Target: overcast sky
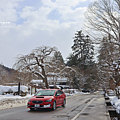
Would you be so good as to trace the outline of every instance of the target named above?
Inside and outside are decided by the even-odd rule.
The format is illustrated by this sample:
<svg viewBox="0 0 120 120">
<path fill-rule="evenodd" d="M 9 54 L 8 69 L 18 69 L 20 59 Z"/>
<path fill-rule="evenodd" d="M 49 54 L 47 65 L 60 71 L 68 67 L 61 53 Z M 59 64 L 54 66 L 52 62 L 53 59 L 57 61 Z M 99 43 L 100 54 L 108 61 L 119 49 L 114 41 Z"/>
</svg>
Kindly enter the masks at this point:
<svg viewBox="0 0 120 120">
<path fill-rule="evenodd" d="M 25 55 L 30 53 L 31 51 L 37 47 L 42 46 L 49 46 L 53 47 L 56 46 L 61 53 L 64 59 L 64 60 L 68 57 L 71 52 L 72 54 L 71 47 L 73 44 L 73 39 L 75 32 L 82 29 L 83 22 L 84 18 L 84 13 L 86 10 L 89 4 L 89 3 L 94 0 L 0 0 L 0 64 L 2 64 L 6 66 L 12 68 L 13 64 L 15 63 L 15 59 L 17 55 L 21 54 Z"/>
</svg>

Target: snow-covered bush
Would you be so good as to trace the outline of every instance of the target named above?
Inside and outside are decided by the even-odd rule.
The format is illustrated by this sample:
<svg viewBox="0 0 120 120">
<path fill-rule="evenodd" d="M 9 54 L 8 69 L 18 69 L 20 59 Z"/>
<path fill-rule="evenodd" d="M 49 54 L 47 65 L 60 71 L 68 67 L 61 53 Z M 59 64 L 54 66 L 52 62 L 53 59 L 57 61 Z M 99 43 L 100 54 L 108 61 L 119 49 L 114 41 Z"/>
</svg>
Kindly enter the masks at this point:
<svg viewBox="0 0 120 120">
<path fill-rule="evenodd" d="M 0 85 L 0 95 L 2 95 L 6 93 L 6 94 L 9 93 L 9 94 L 12 93 L 15 95 L 18 94 L 18 86 L 6 86 Z M 22 94 L 26 93 L 24 94 L 28 93 L 28 87 L 26 86 L 20 86 L 20 93 Z"/>
<path fill-rule="evenodd" d="M 3 86 L 2 88 L 4 93 L 13 93 L 13 91 L 10 86 Z"/>
<path fill-rule="evenodd" d="M 18 86 L 11 86 L 11 90 L 12 88 L 13 93 L 18 92 Z"/>
<path fill-rule="evenodd" d="M 26 86 L 20 86 L 20 90 L 25 93 L 28 92 L 28 87 Z"/>
</svg>

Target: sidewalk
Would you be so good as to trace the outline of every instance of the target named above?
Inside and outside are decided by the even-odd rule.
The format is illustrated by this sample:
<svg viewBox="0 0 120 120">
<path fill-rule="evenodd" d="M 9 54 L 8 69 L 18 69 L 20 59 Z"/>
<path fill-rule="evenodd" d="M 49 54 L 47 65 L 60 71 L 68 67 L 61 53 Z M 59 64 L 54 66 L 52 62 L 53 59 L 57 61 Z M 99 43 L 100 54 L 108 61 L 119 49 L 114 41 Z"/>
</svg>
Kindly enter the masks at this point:
<svg viewBox="0 0 120 120">
<path fill-rule="evenodd" d="M 104 95 L 99 95 L 99 97 L 95 98 L 90 105 L 88 105 L 86 109 L 82 112 L 76 120 L 110 120 L 110 117 L 105 105 L 105 100 L 103 96 Z"/>
</svg>

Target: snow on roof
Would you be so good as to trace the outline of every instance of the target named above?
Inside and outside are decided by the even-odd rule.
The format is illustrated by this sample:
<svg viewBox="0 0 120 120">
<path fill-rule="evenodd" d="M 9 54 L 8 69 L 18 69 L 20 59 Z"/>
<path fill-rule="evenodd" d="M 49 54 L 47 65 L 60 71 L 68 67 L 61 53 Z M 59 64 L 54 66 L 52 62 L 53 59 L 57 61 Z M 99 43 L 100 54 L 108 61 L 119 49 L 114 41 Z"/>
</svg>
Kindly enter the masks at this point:
<svg viewBox="0 0 120 120">
<path fill-rule="evenodd" d="M 31 83 L 39 83 L 37 84 L 42 83 L 43 83 L 43 80 L 31 80 L 30 84 Z"/>
<path fill-rule="evenodd" d="M 67 81 L 69 79 L 65 78 L 63 78 L 53 77 L 55 78 L 51 77 L 47 77 L 48 82 L 49 81 L 53 81 L 53 79 L 59 81 Z M 38 84 L 43 83 L 43 80 L 31 80 L 30 84 L 31 83 L 36 84 L 37 83 Z"/>
<path fill-rule="evenodd" d="M 47 80 L 50 81 L 54 79 L 58 81 L 67 81 L 69 79 L 65 78 L 60 78 L 54 77 L 56 78 L 50 77 L 48 77 Z"/>
</svg>

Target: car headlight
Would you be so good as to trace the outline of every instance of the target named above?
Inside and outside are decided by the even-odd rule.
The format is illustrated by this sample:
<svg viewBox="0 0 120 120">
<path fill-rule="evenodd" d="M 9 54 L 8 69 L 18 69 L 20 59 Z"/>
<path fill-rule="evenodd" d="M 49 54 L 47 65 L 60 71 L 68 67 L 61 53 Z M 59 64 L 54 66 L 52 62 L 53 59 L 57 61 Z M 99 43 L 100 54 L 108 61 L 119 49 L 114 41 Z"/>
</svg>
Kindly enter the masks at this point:
<svg viewBox="0 0 120 120">
<path fill-rule="evenodd" d="M 31 100 L 28 100 L 28 102 L 31 102 Z"/>
<path fill-rule="evenodd" d="M 44 102 L 51 102 L 53 100 L 51 99 L 47 100 Z"/>
</svg>

